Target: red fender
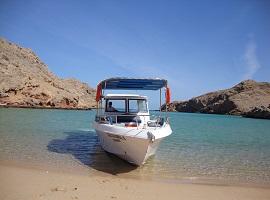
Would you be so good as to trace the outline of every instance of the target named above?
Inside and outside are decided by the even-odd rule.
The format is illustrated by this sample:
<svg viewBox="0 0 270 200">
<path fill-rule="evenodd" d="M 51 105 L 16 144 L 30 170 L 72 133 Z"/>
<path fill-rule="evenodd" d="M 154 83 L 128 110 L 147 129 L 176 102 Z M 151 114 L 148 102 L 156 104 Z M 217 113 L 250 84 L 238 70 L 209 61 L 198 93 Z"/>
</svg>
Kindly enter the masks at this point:
<svg viewBox="0 0 270 200">
<path fill-rule="evenodd" d="M 166 87 L 166 104 L 170 104 L 171 99 L 171 95 L 170 88 L 168 87 Z"/>
<path fill-rule="evenodd" d="M 102 94 L 102 87 L 100 83 L 98 86 L 97 84 L 96 98 L 97 103 L 101 98 Z"/>
</svg>

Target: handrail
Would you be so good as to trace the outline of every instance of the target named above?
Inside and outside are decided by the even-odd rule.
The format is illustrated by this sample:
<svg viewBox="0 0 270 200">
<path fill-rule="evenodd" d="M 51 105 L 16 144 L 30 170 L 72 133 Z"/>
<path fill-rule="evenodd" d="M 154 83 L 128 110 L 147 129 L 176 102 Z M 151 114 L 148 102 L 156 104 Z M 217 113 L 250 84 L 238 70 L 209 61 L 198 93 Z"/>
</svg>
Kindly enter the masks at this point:
<svg viewBox="0 0 270 200">
<path fill-rule="evenodd" d="M 119 114 L 121 115 L 115 114 L 103 114 L 98 116 L 150 116 L 150 114 L 146 114 L 148 115 L 144 114 L 146 115 L 142 114 Z"/>
<path fill-rule="evenodd" d="M 117 115 L 117 113 L 113 114 L 106 114 L 108 113 L 101 115 L 95 117 L 99 117 L 99 121 L 102 117 L 104 120 L 104 122 L 108 122 L 112 125 L 113 124 L 113 120 L 112 117 L 115 117 L 115 123 L 118 124 L 118 117 L 125 116 L 135 116 L 136 124 L 137 129 L 139 129 L 138 115 L 139 116 L 150 116 L 150 114 L 123 114 Z M 154 121 L 155 121 L 155 129 L 159 127 L 159 120 L 160 122 L 161 118 L 163 118 L 163 122 L 162 126 L 164 126 L 169 123 L 169 118 L 167 117 L 163 117 L 159 115 L 160 116 L 155 116 L 157 117 L 156 120 L 151 120 Z M 148 123 L 145 124 L 148 126 Z M 143 127 L 145 127 L 144 125 Z M 152 125 L 151 127 L 153 127 Z"/>
<path fill-rule="evenodd" d="M 139 113 L 131 114 L 126 114 L 110 113 L 106 113 L 105 115 L 105 113 L 101 115 L 96 116 L 101 118 L 102 116 L 106 122 L 107 120 L 111 125 L 112 123 L 112 117 L 115 117 L 115 122 L 117 125 L 118 121 L 118 117 L 130 116 L 134 116 L 136 121 L 136 124 L 137 130 L 139 126 L 138 117 L 143 116 L 143 117 L 146 116 L 150 116 L 150 114 L 137 114 Z M 110 117 L 110 120 L 107 119 L 107 117 Z"/>
</svg>

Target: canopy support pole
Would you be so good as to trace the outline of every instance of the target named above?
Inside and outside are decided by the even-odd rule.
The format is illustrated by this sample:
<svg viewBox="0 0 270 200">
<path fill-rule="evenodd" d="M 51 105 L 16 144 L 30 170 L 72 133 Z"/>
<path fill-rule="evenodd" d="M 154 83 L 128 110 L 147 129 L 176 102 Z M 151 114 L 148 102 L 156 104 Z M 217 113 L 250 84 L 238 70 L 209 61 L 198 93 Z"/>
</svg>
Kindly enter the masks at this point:
<svg viewBox="0 0 270 200">
<path fill-rule="evenodd" d="M 160 103 L 159 101 L 160 105 L 160 109 L 159 109 L 161 113 L 161 87 L 160 89 Z"/>
<path fill-rule="evenodd" d="M 104 96 L 106 87 L 106 83 L 105 81 L 105 86 L 103 90 L 102 91 L 102 96 L 100 104 L 101 110 L 102 108 L 102 101 L 103 103 L 102 99 Z M 105 107 L 104 109 L 106 109 L 106 104 Z"/>
</svg>

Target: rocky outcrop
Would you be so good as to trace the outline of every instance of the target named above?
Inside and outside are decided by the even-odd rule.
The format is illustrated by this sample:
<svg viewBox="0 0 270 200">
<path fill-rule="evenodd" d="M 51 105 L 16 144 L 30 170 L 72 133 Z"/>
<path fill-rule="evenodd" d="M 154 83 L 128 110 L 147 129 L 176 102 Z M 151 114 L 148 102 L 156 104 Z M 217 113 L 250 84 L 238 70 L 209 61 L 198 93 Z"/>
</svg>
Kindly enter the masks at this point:
<svg viewBox="0 0 270 200">
<path fill-rule="evenodd" d="M 270 83 L 266 82 L 258 82 L 251 80 L 246 80 L 229 89 L 222 90 L 205 94 L 191 99 L 187 101 L 177 102 L 172 102 L 168 107 L 169 111 L 188 112 L 210 113 L 217 114 L 223 114 L 240 115 L 248 117 L 270 119 Z"/>
<path fill-rule="evenodd" d="M 256 107 L 253 109 L 245 113 L 244 114 L 243 116 L 251 118 L 255 118 L 270 119 L 270 106 L 267 108 L 263 106 L 259 107 L 261 108 Z"/>
<path fill-rule="evenodd" d="M 22 107 L 45 108 L 54 108 L 77 109 L 87 109 L 95 107 L 95 90 L 91 88 L 86 84 L 74 79 L 60 79 L 48 70 L 47 66 L 39 59 L 31 49 L 23 48 L 15 44 L 9 42 L 3 39 L 0 39 L 0 106 Z"/>
</svg>

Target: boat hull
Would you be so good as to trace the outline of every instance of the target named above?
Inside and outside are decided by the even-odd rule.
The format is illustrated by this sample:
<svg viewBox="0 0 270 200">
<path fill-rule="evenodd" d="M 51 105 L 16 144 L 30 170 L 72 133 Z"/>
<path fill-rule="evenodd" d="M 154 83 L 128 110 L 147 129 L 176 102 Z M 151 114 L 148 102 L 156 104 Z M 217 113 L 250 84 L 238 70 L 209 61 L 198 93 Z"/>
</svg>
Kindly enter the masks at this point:
<svg viewBox="0 0 270 200">
<path fill-rule="evenodd" d="M 103 149 L 106 151 L 116 155 L 132 164 L 140 166 L 140 165 L 144 164 L 146 160 L 150 157 L 155 154 L 161 141 L 167 136 L 171 134 L 171 129 L 169 125 L 167 127 L 160 130 L 151 130 L 151 137 L 149 137 L 149 130 L 137 129 L 117 128 L 110 125 L 105 125 L 95 124 L 95 129 L 99 139 L 99 141 Z M 165 130 L 166 134 L 161 135 Z"/>
<path fill-rule="evenodd" d="M 99 141 L 103 149 L 108 152 L 112 153 L 125 160 L 132 164 L 140 166 L 140 165 L 144 164 L 147 159 L 151 156 L 154 155 L 158 147 L 160 142 L 163 139 L 158 139 L 153 142 L 148 139 L 132 137 L 128 136 L 121 136 L 96 130 L 97 136 L 98 134 Z"/>
</svg>

